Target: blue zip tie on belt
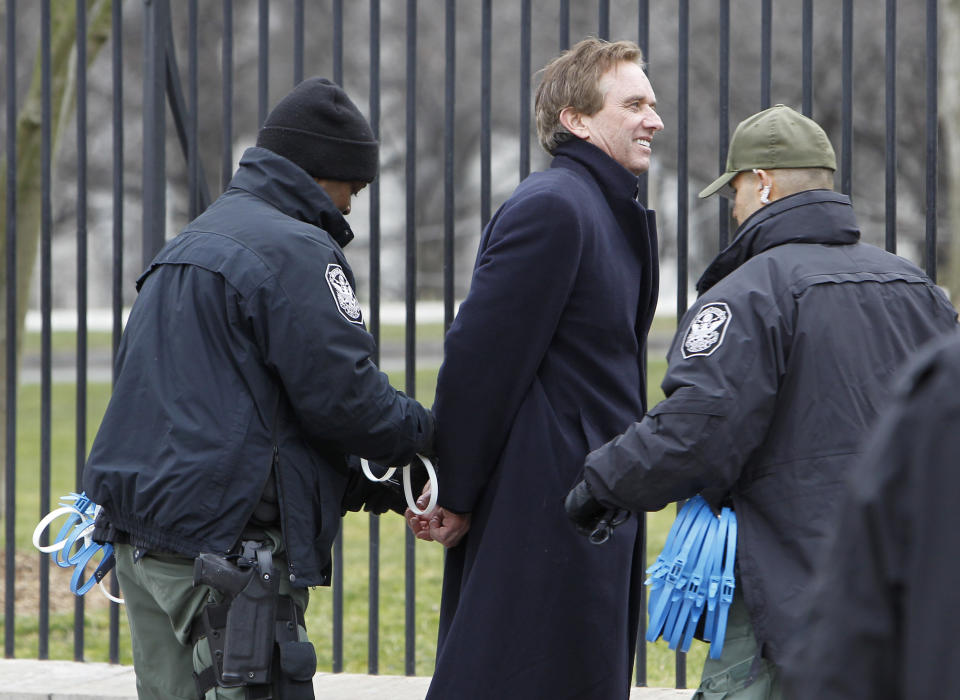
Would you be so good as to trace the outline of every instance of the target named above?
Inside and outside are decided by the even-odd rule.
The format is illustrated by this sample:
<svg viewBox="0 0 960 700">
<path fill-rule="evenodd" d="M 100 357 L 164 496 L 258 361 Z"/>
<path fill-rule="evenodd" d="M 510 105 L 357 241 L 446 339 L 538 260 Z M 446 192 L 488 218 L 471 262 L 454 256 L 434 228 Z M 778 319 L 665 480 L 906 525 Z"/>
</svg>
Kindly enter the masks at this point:
<svg viewBox="0 0 960 700">
<path fill-rule="evenodd" d="M 647 570 L 649 577 L 645 583 L 650 586 L 649 596 L 647 641 L 652 642 L 661 637 L 667 641 L 670 648 L 688 651 L 701 617 L 705 614 L 703 638 L 710 643 L 709 658 L 719 658 L 724 643 L 727 620 L 735 586 L 734 567 L 736 552 L 736 516 L 730 508 L 723 508 L 718 518 L 702 497 L 698 495 L 689 500 L 680 510 L 671 528 L 662 552 Z"/>
</svg>

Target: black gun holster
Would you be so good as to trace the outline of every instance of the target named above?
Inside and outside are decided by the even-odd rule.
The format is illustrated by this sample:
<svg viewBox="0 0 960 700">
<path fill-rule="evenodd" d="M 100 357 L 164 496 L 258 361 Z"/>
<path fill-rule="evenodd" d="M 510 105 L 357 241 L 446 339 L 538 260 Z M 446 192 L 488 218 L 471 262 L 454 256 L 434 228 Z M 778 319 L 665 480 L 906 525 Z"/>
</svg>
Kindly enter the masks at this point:
<svg viewBox="0 0 960 700">
<path fill-rule="evenodd" d="M 201 698 L 211 687 L 247 687 L 247 698 L 299 699 L 313 698 L 312 679 L 317 664 L 312 643 L 299 641 L 297 624 L 304 625 L 302 613 L 288 596 L 279 597 L 279 582 L 273 570 L 271 551 L 256 543 L 244 542 L 241 556 L 232 558 L 202 553 L 195 561 L 194 582 L 209 585 L 224 596 L 224 602 L 207 604 L 194 624 L 193 635 L 195 641 L 206 638 L 213 662 L 212 666 L 196 676 L 197 688 Z"/>
</svg>

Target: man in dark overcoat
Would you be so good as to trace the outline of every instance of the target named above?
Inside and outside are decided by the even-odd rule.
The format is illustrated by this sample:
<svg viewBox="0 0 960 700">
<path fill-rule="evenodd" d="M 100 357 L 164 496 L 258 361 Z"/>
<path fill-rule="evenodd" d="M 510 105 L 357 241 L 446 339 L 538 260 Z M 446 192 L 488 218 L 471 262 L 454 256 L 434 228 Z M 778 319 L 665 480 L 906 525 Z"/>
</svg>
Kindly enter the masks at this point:
<svg viewBox="0 0 960 700">
<path fill-rule="evenodd" d="M 655 110 L 655 95 L 641 66 L 642 52 L 634 43 L 587 39 L 547 65 L 535 101 L 540 143 L 555 157 L 549 170 L 529 176 L 495 215 L 483 233 L 470 290 L 446 339 L 435 404 L 441 470 L 438 511 L 429 522 L 408 515 L 415 533 L 447 545 L 437 661 L 428 699 L 611 699 L 628 697 L 644 567 L 638 555 L 642 536 L 635 519 L 621 526 L 608 546 L 598 547 L 579 536 L 563 514 L 563 497 L 576 480 L 587 452 L 605 442 L 644 412 L 643 347 L 658 295 L 657 242 L 654 215 L 637 201 L 638 177 L 648 169 L 653 136 L 664 127 Z"/>
</svg>

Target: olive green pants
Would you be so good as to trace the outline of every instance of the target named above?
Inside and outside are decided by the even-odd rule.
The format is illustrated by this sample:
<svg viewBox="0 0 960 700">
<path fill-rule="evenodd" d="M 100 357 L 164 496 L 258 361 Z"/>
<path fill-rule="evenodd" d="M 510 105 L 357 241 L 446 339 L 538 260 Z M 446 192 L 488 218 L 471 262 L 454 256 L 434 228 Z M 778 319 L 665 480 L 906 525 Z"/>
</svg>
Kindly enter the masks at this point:
<svg viewBox="0 0 960 700">
<path fill-rule="evenodd" d="M 211 665 L 211 654 L 205 638 L 193 646 L 190 635 L 193 622 L 208 602 L 219 603 L 222 597 L 207 585 L 193 586 L 193 560 L 187 557 L 148 553 L 135 561 L 133 546 L 118 544 L 115 548 L 117 576 L 130 629 L 138 699 L 143 700 L 197 700 L 198 696 L 193 674 Z M 305 611 L 308 601 L 308 590 L 291 588 L 287 574 L 286 559 L 281 552 L 274 551 L 274 565 L 280 573 L 280 595 L 290 596 L 301 610 Z M 205 700 L 242 700 L 246 694 L 243 688 L 217 688 L 206 692 Z M 307 641 L 306 629 L 299 625 L 299 640 Z M 280 549 L 278 539 L 273 549 Z"/>
<path fill-rule="evenodd" d="M 760 651 L 740 588 L 736 588 L 730 609 L 724 645 L 719 659 L 706 658 L 699 687 L 693 696 L 693 700 L 781 700 L 783 696 L 778 669 L 768 660 L 760 656 Z"/>
</svg>

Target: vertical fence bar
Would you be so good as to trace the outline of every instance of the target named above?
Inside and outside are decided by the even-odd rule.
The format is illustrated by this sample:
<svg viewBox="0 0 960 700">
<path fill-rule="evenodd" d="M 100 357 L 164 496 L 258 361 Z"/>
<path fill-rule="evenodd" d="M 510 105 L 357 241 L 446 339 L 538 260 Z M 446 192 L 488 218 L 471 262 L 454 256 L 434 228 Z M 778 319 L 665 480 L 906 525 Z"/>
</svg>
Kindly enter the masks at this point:
<svg viewBox="0 0 960 700">
<path fill-rule="evenodd" d="M 886 147 L 885 162 L 885 247 L 888 252 L 896 253 L 896 228 L 897 224 L 896 183 L 897 156 L 896 139 L 896 0 L 886 0 L 885 43 L 885 140 Z"/>
<path fill-rule="evenodd" d="M 258 118 L 257 126 L 258 128 L 264 124 L 268 112 L 269 98 L 269 0 L 259 0 L 258 13 Z"/>
<path fill-rule="evenodd" d="M 378 515 L 371 513 L 369 517 L 368 624 L 368 673 L 377 675 L 379 666 L 379 578 L 380 522 Z M 370 185 L 370 249 L 369 260 L 370 282 L 370 331 L 374 338 L 376 346 L 374 361 L 379 363 L 380 317 L 380 196 L 379 180 L 375 179 Z M 380 123 L 380 0 L 370 0 L 370 124 L 375 136 L 379 141 Z"/>
<path fill-rule="evenodd" d="M 77 209 L 76 213 L 77 233 L 77 323 L 76 346 L 76 453 L 75 482 L 79 493 L 82 471 L 86 454 L 87 364 L 87 151 L 87 24 L 85 0 L 77 0 L 77 65 L 76 145 L 77 149 Z M 80 596 L 75 597 L 74 661 L 82 661 L 84 654 L 84 599 Z"/>
<path fill-rule="evenodd" d="M 520 141 L 519 170 L 519 180 L 525 179 L 530 172 L 530 134 L 531 46 L 531 0 L 521 0 L 521 30 L 520 105 L 519 135 Z"/>
<path fill-rule="evenodd" d="M 649 78 L 651 73 L 651 60 L 649 46 L 649 0 L 638 0 L 638 45 L 640 46 L 646 66 L 646 71 Z M 647 207 L 648 193 L 648 175 L 645 173 L 639 177 L 638 192 L 638 197 L 640 202 Z"/>
<path fill-rule="evenodd" d="M 191 108 L 188 104 L 189 86 L 187 96 L 183 91 L 178 67 L 172 27 L 168 21 L 166 43 L 165 70 L 167 95 L 178 139 L 187 165 L 189 194 L 194 215 L 198 214 L 209 204 L 210 198 L 197 149 L 191 145 L 191 140 L 196 141 L 194 120 L 191 116 Z M 194 59 L 194 68 L 190 68 L 188 60 L 188 72 L 195 83 L 196 62 Z M 195 97 L 192 102 L 199 102 Z M 188 37 L 188 52 L 190 42 Z"/>
<path fill-rule="evenodd" d="M 341 519 L 333 545 L 333 587 L 332 668 L 333 672 L 338 673 L 343 671 L 343 624 L 344 606 L 343 525 Z M 343 86 L 343 21 L 342 0 L 334 0 L 333 9 L 333 81 L 339 85 Z"/>
<path fill-rule="evenodd" d="M 802 13 L 802 112 L 805 116 L 812 117 L 813 111 L 813 0 L 803 0 Z"/>
<path fill-rule="evenodd" d="M 294 66 L 293 81 L 294 86 L 303 81 L 304 66 L 305 22 L 305 9 L 304 0 L 295 0 L 294 7 L 293 36 L 293 62 Z"/>
<path fill-rule="evenodd" d="M 569 48 L 570 42 L 570 0 L 560 0 L 560 4 L 558 24 L 559 49 L 561 52 Z"/>
<path fill-rule="evenodd" d="M 647 587 L 642 585 L 640 595 L 640 609 L 635 658 L 635 682 L 637 686 L 647 686 L 646 610 L 647 606 Z M 649 50 L 649 0 L 638 0 L 638 11 L 637 42 L 641 49 L 644 60 L 647 64 L 647 70 L 648 76 L 650 71 L 649 64 L 650 59 Z M 646 512 L 636 514 L 643 533 L 642 538 L 640 556 L 644 567 L 646 566 L 647 548 L 646 528 L 648 520 Z M 642 173 L 638 180 L 638 199 L 643 206 L 648 206 L 648 174 Z M 648 371 L 647 354 L 647 349 L 645 344 L 644 349 L 644 369 Z M 641 390 L 646 401 L 646 386 L 642 386 Z"/>
<path fill-rule="evenodd" d="M 198 113 L 199 109 L 198 86 L 198 13 L 197 0 L 190 0 L 188 4 L 188 81 L 189 103 L 187 148 L 189 203 L 189 218 L 193 219 L 200 214 L 200 176 L 198 142 Z"/>
<path fill-rule="evenodd" d="M 761 109 L 765 109 L 771 106 L 772 60 L 772 0 L 762 0 L 761 13 Z"/>
<path fill-rule="evenodd" d="M 718 147 L 719 173 L 725 172 L 726 156 L 729 144 L 730 57 L 731 28 L 730 23 L 730 0 L 720 0 L 718 24 L 719 34 L 719 97 L 718 102 L 719 116 Z M 730 226 L 729 203 L 727 198 L 720 196 L 718 200 L 719 217 L 719 249 L 723 250 L 729 243 Z"/>
<path fill-rule="evenodd" d="M 377 674 L 379 667 L 379 580 L 380 522 L 378 514 L 370 513 L 368 520 L 369 527 L 368 546 L 368 674 Z M 374 361 L 379 364 L 380 318 L 380 197 L 379 180 L 375 179 L 370 185 L 370 252 L 369 256 L 370 288 L 370 331 L 375 341 Z M 370 0 L 370 124 L 375 136 L 379 141 L 380 101 L 380 0 Z"/>
<path fill-rule="evenodd" d="M 937 0 L 927 0 L 926 9 L 926 109 L 925 131 L 926 135 L 926 156 L 925 160 L 926 176 L 925 198 L 926 206 L 925 253 L 925 272 L 936 283 L 937 277 L 936 253 L 937 235 L 938 139 L 938 90 L 938 13 Z"/>
<path fill-rule="evenodd" d="M 678 170 L 677 197 L 677 253 L 678 263 L 677 320 L 687 307 L 688 247 L 688 115 L 689 93 L 689 45 L 690 31 L 689 0 L 679 0 L 678 57 L 678 147 L 677 166 Z M 675 675 L 677 688 L 684 688 L 686 684 L 686 654 L 678 651 L 675 656 Z"/>
<path fill-rule="evenodd" d="M 16 194 L 17 159 L 16 154 L 16 0 L 6 0 L 6 90 L 7 94 L 6 131 L 6 253 L 6 345 L 5 352 L 6 380 L 5 403 L 6 410 L 5 433 L 5 488 L 4 509 L 5 521 L 5 621 L 5 657 L 14 657 L 15 573 L 15 534 L 16 398 L 17 376 L 16 351 L 17 288 L 16 279 Z"/>
<path fill-rule="evenodd" d="M 51 438 L 50 434 L 51 418 L 51 360 L 50 325 L 52 276 L 51 268 L 52 210 L 52 156 L 51 99 L 52 91 L 51 68 L 51 11 L 50 0 L 44 0 L 41 5 L 41 93 L 41 222 L 40 245 L 41 342 L 40 457 L 40 517 L 45 516 L 50 510 L 52 480 L 51 469 Z M 38 659 L 49 659 L 49 557 L 41 553 L 39 564 L 40 604 L 38 626 Z M 48 533 L 44 532 L 41 541 L 42 546 L 49 544 Z"/>
<path fill-rule="evenodd" d="M 124 212 L 123 201 L 124 179 L 123 173 L 124 151 L 123 108 L 123 66 L 122 3 L 116 1 L 112 6 L 112 78 L 113 100 L 112 110 L 113 124 L 113 217 L 112 226 L 113 258 L 112 281 L 112 384 L 116 379 L 116 361 L 122 329 L 123 291 L 123 243 L 124 233 L 123 216 Z M 117 603 L 111 602 L 109 615 L 110 641 L 109 658 L 111 663 L 120 663 L 119 638 L 120 611 Z M 110 575 L 110 589 L 113 596 L 120 597 L 119 585 L 114 571 Z"/>
<path fill-rule="evenodd" d="M 456 63 L 456 0 L 445 0 L 445 103 L 444 144 L 444 288 L 443 296 L 444 304 L 444 334 L 449 329 L 454 319 L 455 271 L 455 189 Z"/>
<path fill-rule="evenodd" d="M 231 179 L 233 170 L 232 147 L 232 105 L 233 83 L 233 9 L 232 0 L 223 0 L 223 30 L 221 56 L 222 71 L 221 106 L 221 190 L 225 190 Z"/>
<path fill-rule="evenodd" d="M 165 78 L 167 23 L 169 19 L 169 0 L 148 0 L 145 5 L 144 16 L 143 142 L 143 163 L 151 165 L 142 169 L 143 194 L 142 201 L 143 222 L 142 245 L 142 268 L 146 268 L 157 251 L 162 247 L 165 236 L 165 123 L 166 107 L 164 87 Z"/>
<path fill-rule="evenodd" d="M 482 15 L 480 31 L 480 202 L 480 228 L 485 227 L 490 219 L 490 195 L 491 123 L 490 115 L 491 105 L 491 47 L 493 35 L 493 9 L 491 0 L 483 0 Z"/>
<path fill-rule="evenodd" d="M 842 11 L 842 133 L 841 156 L 841 191 L 845 194 L 850 195 L 852 191 L 852 156 L 853 134 L 852 120 L 853 102 L 853 0 L 843 0 Z"/>
<path fill-rule="evenodd" d="M 405 387 L 409 396 L 415 397 L 416 377 L 416 312 L 417 277 L 416 224 L 416 99 L 417 77 L 416 54 L 417 30 L 417 0 L 407 0 L 406 11 L 407 34 L 406 55 L 407 88 L 406 93 L 406 144 L 405 173 L 406 197 L 406 280 L 405 291 L 406 313 L 405 349 Z M 406 583 L 405 606 L 405 675 L 415 675 L 415 650 L 416 643 L 415 612 L 416 592 L 415 545 L 416 539 L 410 529 L 405 528 L 405 577 Z"/>
<path fill-rule="evenodd" d="M 343 0 L 334 0 L 333 5 L 333 80 L 339 85 L 343 86 Z"/>
<path fill-rule="evenodd" d="M 598 37 L 602 39 L 609 39 L 610 35 L 610 5 L 609 0 L 599 0 L 598 7 Z"/>
<path fill-rule="evenodd" d="M 481 185 L 480 199 L 481 219 L 481 228 L 485 227 L 491 217 L 491 54 L 492 32 L 492 0 L 483 0 L 482 8 L 481 37 L 481 141 L 480 149 Z"/>
<path fill-rule="evenodd" d="M 331 632 L 332 656 L 332 672 L 337 673 L 343 672 L 343 526 L 341 518 L 333 544 L 333 572 L 332 589 L 333 616 Z"/>
</svg>

